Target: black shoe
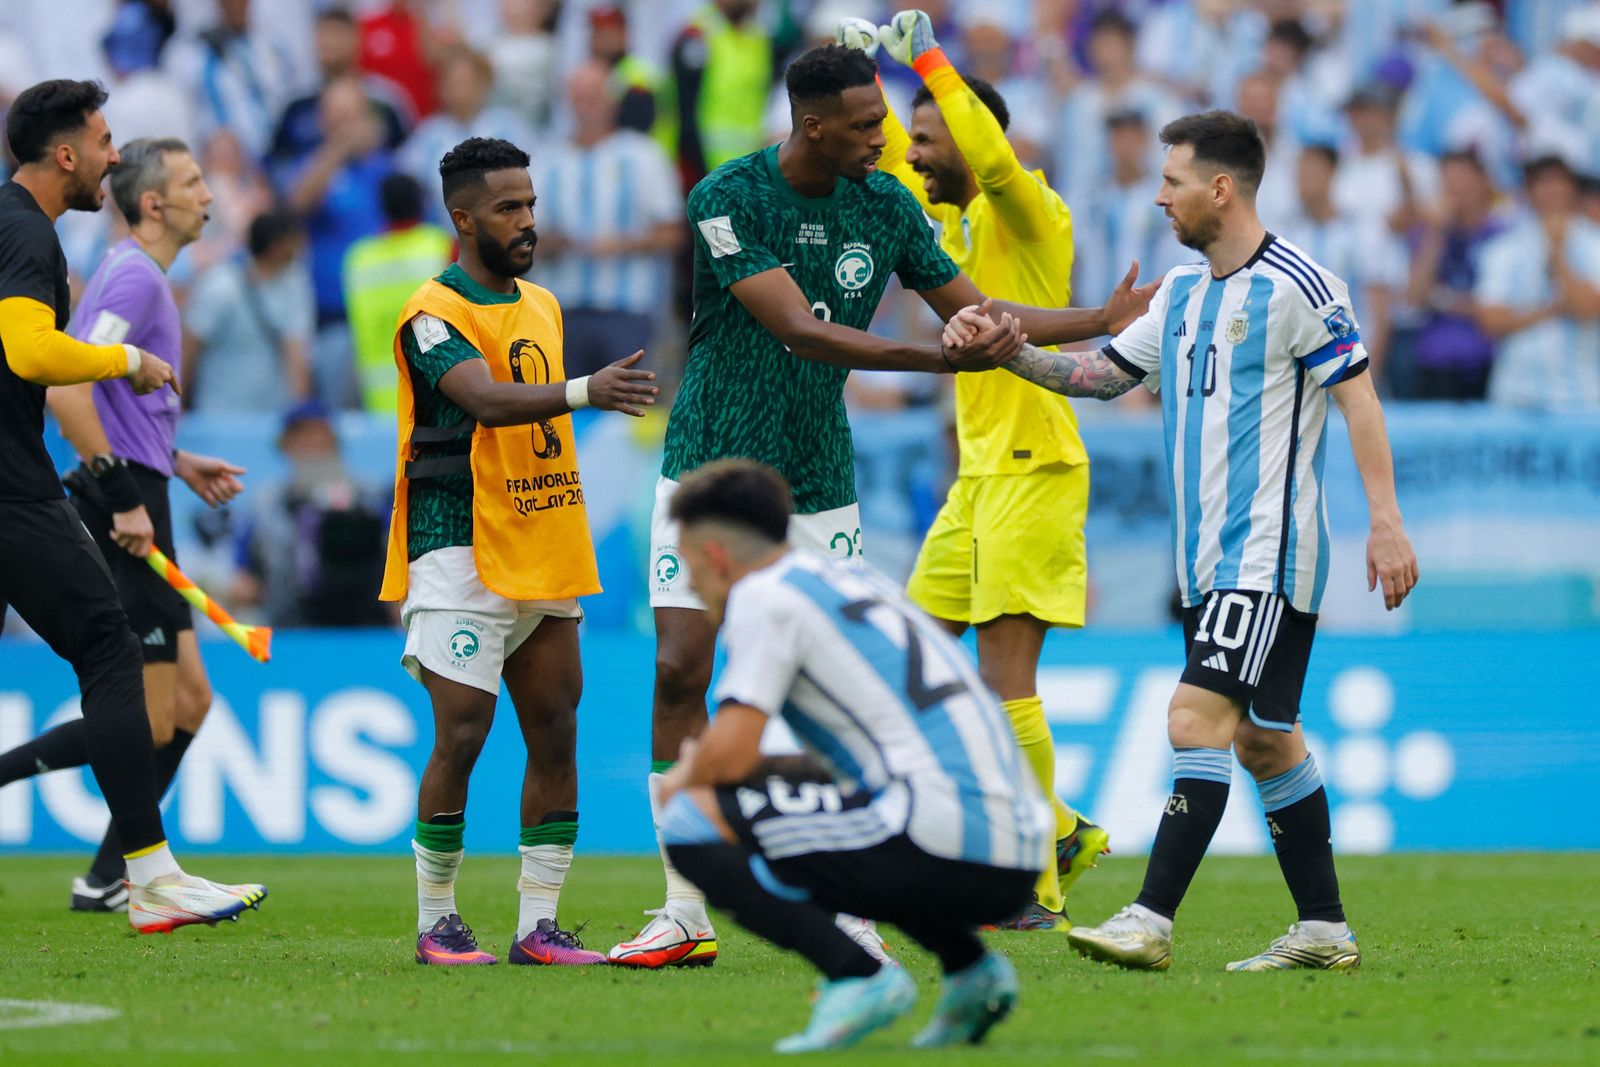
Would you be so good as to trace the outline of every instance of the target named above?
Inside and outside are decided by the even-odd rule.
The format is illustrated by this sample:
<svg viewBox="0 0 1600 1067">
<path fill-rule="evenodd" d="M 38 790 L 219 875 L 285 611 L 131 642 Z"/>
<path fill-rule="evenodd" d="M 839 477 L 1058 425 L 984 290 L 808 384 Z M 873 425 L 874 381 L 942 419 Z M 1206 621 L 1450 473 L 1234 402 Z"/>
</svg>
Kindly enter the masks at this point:
<svg viewBox="0 0 1600 1067">
<path fill-rule="evenodd" d="M 128 889 L 125 881 L 119 880 L 108 885 L 101 886 L 84 877 L 73 878 L 70 910 L 82 912 L 126 913 L 128 909 Z"/>
</svg>

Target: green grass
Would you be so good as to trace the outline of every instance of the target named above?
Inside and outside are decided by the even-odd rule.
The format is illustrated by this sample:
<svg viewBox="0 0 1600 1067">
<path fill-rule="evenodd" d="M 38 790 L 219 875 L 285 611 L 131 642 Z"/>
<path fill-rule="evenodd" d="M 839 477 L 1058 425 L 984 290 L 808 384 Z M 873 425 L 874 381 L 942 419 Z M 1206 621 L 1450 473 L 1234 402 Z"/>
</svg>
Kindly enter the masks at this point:
<svg viewBox="0 0 1600 1067">
<path fill-rule="evenodd" d="M 409 857 L 382 858 L 196 858 L 191 866 L 211 877 L 268 881 L 272 894 L 261 912 L 215 930 L 189 928 L 168 937 L 134 937 L 119 917 L 73 915 L 65 909 L 68 881 L 83 863 L 74 857 L 0 859 L 0 998 L 98 1005 L 121 1011 L 111 1020 L 17 1030 L 15 1009 L 0 1008 L 0 1063 L 432 1063 L 530 1056 L 554 1065 L 601 1062 L 742 1064 L 765 1060 L 772 1040 L 803 1025 L 813 976 L 806 964 L 720 924 L 722 959 L 710 970 L 641 974 L 614 969 L 424 969 L 410 962 L 413 886 Z M 924 995 L 911 1019 L 835 1058 L 838 1062 L 1133 1063 L 1600 1063 L 1600 914 L 1595 905 L 1600 855 L 1416 855 L 1342 860 L 1345 898 L 1367 957 L 1358 974 L 1225 975 L 1223 964 L 1261 948 L 1292 916 L 1272 859 L 1210 859 L 1184 908 L 1172 971 L 1162 975 L 1126 973 L 1079 960 L 1055 934 L 992 934 L 1017 965 L 1024 987 L 1018 1011 L 978 1050 L 912 1055 L 905 1044 L 931 1008 L 937 984 L 930 961 L 889 933 Z M 580 857 L 566 890 L 563 915 L 570 922 L 591 919 L 584 938 L 601 949 L 637 928 L 641 908 L 658 903 L 660 873 L 653 859 Z M 514 858 L 475 856 L 464 867 L 459 900 L 487 947 L 503 953 L 515 924 Z M 1099 919 L 1132 896 L 1143 868 L 1140 859 L 1112 859 L 1079 883 L 1072 906 L 1085 919 Z"/>
</svg>

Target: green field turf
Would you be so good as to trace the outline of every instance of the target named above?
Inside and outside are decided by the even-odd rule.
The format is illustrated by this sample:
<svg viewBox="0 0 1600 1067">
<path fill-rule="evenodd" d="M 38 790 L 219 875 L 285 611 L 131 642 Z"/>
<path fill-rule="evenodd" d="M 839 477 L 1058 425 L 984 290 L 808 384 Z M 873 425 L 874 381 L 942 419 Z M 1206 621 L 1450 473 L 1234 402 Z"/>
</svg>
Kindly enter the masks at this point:
<svg viewBox="0 0 1600 1067">
<path fill-rule="evenodd" d="M 803 1025 L 813 976 L 806 965 L 721 924 L 723 958 L 710 970 L 638 973 L 611 968 L 421 968 L 411 962 L 414 886 L 409 858 L 197 858 L 191 865 L 211 878 L 268 881 L 272 897 L 239 923 L 151 937 L 132 936 L 122 918 L 71 914 L 64 907 L 78 858 L 0 857 L 0 998 L 97 1006 L 121 1012 L 109 1020 L 17 1029 L 23 1012 L 0 1004 L 0 1063 L 183 1064 L 457 1063 L 517 1057 L 558 1067 L 580 1063 L 744 1064 L 765 1060 L 772 1040 Z M 1222 965 L 1259 949 L 1289 921 L 1288 899 L 1271 858 L 1209 860 L 1184 908 L 1172 970 L 1164 975 L 1126 973 L 1082 961 L 1052 934 L 991 934 L 1015 962 L 1024 984 L 1020 1009 L 978 1050 L 914 1054 L 905 1045 L 932 1007 L 936 984 L 929 959 L 896 943 L 924 992 L 913 1018 L 832 1059 L 837 1062 L 1132 1063 L 1600 1063 L 1600 855 L 1417 855 L 1342 860 L 1345 899 L 1367 958 L 1359 974 L 1226 975 Z M 580 857 L 565 892 L 563 917 L 599 949 L 637 929 L 640 909 L 658 902 L 660 873 L 654 859 Z M 458 900 L 486 946 L 503 954 L 516 919 L 514 858 L 473 856 L 464 867 Z M 1133 896 L 1143 861 L 1110 858 L 1074 891 L 1073 907 L 1084 919 L 1098 920 Z"/>
</svg>

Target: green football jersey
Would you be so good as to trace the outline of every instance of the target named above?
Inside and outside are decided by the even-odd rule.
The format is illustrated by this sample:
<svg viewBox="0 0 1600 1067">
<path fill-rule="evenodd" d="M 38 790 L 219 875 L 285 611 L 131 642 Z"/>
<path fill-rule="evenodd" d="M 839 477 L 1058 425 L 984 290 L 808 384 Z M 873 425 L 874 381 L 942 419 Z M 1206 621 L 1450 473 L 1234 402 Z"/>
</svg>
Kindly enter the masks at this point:
<svg viewBox="0 0 1600 1067">
<path fill-rule="evenodd" d="M 856 500 L 852 444 L 843 397 L 847 369 L 796 357 L 758 322 L 728 290 L 736 281 L 776 268 L 788 270 L 820 318 L 865 331 L 871 323 L 891 272 L 910 290 L 930 290 L 949 283 L 958 273 L 912 194 L 895 177 L 876 171 L 860 182 L 839 179 L 829 196 L 803 198 L 784 180 L 776 145 L 720 166 L 691 190 L 687 205 L 694 243 L 694 310 L 686 369 L 666 430 L 663 476 L 674 479 L 708 461 L 735 456 L 770 464 L 790 481 L 796 513 L 809 514 L 849 505 Z"/>
</svg>

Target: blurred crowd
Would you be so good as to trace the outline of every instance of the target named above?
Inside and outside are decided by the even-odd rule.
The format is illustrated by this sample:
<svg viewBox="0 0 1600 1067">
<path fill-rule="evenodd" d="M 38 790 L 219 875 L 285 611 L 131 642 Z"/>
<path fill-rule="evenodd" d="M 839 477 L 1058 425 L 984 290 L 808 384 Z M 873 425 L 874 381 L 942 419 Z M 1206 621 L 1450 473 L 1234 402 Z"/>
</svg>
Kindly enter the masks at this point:
<svg viewBox="0 0 1600 1067">
<path fill-rule="evenodd" d="M 669 381 L 681 360 L 687 297 L 683 195 L 709 169 L 787 134 L 783 64 L 852 14 L 884 21 L 897 5 L 877 0 L 133 0 L 8 0 L 0 6 L 0 110 L 24 87 L 45 77 L 98 77 L 112 92 L 106 115 L 117 140 L 176 135 L 192 145 L 215 197 L 205 239 L 183 253 L 171 274 L 184 308 L 186 405 L 204 413 L 273 412 L 285 416 L 285 439 L 305 439 L 307 422 L 352 409 L 391 414 L 395 400 L 391 348 L 394 319 L 410 291 L 452 259 L 455 235 L 440 199 L 435 165 L 447 149 L 470 135 L 510 138 L 533 155 L 539 242 L 532 279 L 553 290 L 564 306 L 568 374 L 583 374 L 642 347 Z M 1075 225 L 1074 303 L 1099 304 L 1134 258 L 1147 279 L 1190 259 L 1153 203 L 1162 160 L 1157 131 L 1173 117 L 1208 107 L 1232 107 L 1257 121 L 1270 153 L 1258 205 L 1267 226 L 1349 281 L 1381 388 L 1393 398 L 1479 401 L 1534 410 L 1600 410 L 1600 1 L 1586 0 L 918 0 L 958 69 L 995 84 L 1010 106 L 1012 143 L 1067 199 Z M 849 394 L 859 408 L 921 408 L 940 418 L 941 381 L 858 374 Z M 65 216 L 61 232 L 79 285 L 121 234 L 116 212 Z M 933 333 L 926 312 L 901 293 L 885 303 L 878 330 Z M 883 59 L 885 89 L 903 118 L 917 82 L 915 73 Z M 269 593 L 283 554 L 240 548 L 247 575 Z"/>
</svg>

